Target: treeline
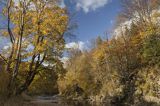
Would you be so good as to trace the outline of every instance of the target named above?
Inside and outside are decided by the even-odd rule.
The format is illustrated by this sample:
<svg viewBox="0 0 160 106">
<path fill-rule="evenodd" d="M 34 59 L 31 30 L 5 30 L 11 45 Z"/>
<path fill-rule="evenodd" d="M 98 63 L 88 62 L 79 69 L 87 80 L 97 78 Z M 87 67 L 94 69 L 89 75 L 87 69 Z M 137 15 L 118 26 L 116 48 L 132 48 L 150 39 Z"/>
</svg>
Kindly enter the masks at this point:
<svg viewBox="0 0 160 106">
<path fill-rule="evenodd" d="M 108 101 L 114 104 L 126 104 L 130 105 L 136 104 L 141 106 L 146 104 L 139 104 L 147 102 L 160 103 L 160 85 L 159 81 L 160 71 L 160 38 L 159 7 L 160 5 L 158 0 L 123 0 L 126 2 L 122 2 L 123 8 L 121 13 L 118 17 L 116 27 L 113 34 L 111 39 L 102 40 L 99 36 L 96 40 L 96 46 L 92 50 L 84 52 L 77 50 L 72 50 L 69 62 L 68 60 L 66 71 L 67 70 L 66 74 L 61 77 L 58 81 L 60 93 L 71 99 L 82 99 L 87 98 L 92 101 L 96 101 L 103 102 Z"/>
</svg>

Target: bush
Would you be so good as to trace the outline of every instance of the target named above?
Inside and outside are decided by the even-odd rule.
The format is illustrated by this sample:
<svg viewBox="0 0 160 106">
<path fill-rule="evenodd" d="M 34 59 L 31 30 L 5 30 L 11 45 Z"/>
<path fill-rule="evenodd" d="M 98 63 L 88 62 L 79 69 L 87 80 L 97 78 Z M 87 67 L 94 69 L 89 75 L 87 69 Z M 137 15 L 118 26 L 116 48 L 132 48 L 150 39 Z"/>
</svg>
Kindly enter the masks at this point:
<svg viewBox="0 0 160 106">
<path fill-rule="evenodd" d="M 8 96 L 9 92 L 7 88 L 9 83 L 9 77 L 8 72 L 3 71 L 5 70 L 0 70 L 0 100 L 3 100 L 7 99 L 7 94 Z"/>
<path fill-rule="evenodd" d="M 58 94 L 57 78 L 57 74 L 51 69 L 44 69 L 46 70 L 42 72 L 37 75 L 36 76 L 28 90 L 29 92 L 29 94 L 34 95 L 51 95 Z"/>
</svg>

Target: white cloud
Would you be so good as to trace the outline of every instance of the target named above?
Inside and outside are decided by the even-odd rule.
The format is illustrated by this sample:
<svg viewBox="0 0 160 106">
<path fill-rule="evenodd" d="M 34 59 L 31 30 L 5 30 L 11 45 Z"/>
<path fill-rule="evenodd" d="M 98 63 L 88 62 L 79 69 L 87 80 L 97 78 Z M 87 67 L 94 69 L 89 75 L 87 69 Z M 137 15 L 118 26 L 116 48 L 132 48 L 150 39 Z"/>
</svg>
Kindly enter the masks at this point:
<svg viewBox="0 0 160 106">
<path fill-rule="evenodd" d="M 66 6 L 64 0 L 61 0 L 59 4 L 60 7 L 63 8 Z"/>
<path fill-rule="evenodd" d="M 134 20 L 135 19 L 131 19 L 127 21 L 126 21 L 123 23 L 122 23 L 114 30 L 113 35 L 117 38 L 123 35 L 120 35 L 127 30 L 126 29 L 126 28 L 130 29 L 131 25 Z"/>
<path fill-rule="evenodd" d="M 93 11 L 99 8 L 104 6 L 108 3 L 110 3 L 108 2 L 112 0 L 77 0 L 76 2 L 76 6 L 78 10 L 80 9 L 84 9 L 82 10 L 87 13 L 90 11 Z"/>
<path fill-rule="evenodd" d="M 9 49 L 9 47 L 11 46 L 7 45 L 2 48 L 5 50 Z"/>
<path fill-rule="evenodd" d="M 78 42 L 73 42 L 66 44 L 65 48 L 66 47 L 68 49 L 78 49 L 82 51 L 84 51 L 86 49 L 85 44 L 84 42 L 80 41 Z"/>
<path fill-rule="evenodd" d="M 63 65 L 65 69 L 69 60 L 69 57 L 64 57 L 60 59 L 61 61 L 62 63 L 63 61 Z"/>
</svg>

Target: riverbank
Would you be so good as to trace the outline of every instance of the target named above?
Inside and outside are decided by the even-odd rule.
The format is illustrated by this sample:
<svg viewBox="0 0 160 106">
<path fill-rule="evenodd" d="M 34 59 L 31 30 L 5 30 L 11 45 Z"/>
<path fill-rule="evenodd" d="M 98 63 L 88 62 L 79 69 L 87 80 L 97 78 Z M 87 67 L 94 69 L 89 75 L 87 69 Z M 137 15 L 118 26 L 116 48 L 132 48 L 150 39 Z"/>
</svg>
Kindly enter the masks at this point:
<svg viewBox="0 0 160 106">
<path fill-rule="evenodd" d="M 122 104 L 114 103 L 116 104 L 111 104 L 108 102 L 93 102 L 86 100 L 67 100 L 62 96 L 58 95 L 50 96 L 29 96 L 24 94 L 22 95 L 21 96 L 12 98 L 5 101 L 0 100 L 0 106 L 131 106 L 127 104 Z M 132 106 L 160 106 L 154 102 L 147 102 L 143 101 L 140 103 L 138 103 Z"/>
</svg>

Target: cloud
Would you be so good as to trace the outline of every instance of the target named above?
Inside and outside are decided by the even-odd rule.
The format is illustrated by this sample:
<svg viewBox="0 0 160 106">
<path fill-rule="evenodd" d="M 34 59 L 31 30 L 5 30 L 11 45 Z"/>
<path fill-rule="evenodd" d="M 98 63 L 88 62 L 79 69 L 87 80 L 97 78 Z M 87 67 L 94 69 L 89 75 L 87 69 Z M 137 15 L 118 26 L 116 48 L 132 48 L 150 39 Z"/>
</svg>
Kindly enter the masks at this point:
<svg viewBox="0 0 160 106">
<path fill-rule="evenodd" d="M 90 11 L 94 11 L 99 8 L 104 6 L 110 2 L 108 1 L 112 1 L 110 0 L 77 0 L 76 3 L 76 7 L 78 10 L 83 9 L 84 12 L 87 13 Z"/>
<path fill-rule="evenodd" d="M 61 0 L 59 4 L 60 7 L 63 8 L 66 6 L 64 0 Z"/>
<path fill-rule="evenodd" d="M 131 25 L 134 20 L 135 19 L 132 19 L 128 20 L 122 23 L 115 29 L 114 28 L 113 34 L 115 37 L 116 38 L 121 37 L 122 36 L 122 32 L 123 34 L 126 30 L 126 28 L 130 29 Z"/>
<path fill-rule="evenodd" d="M 65 48 L 66 47 L 68 49 L 78 49 L 82 51 L 84 51 L 86 49 L 85 44 L 84 42 L 80 41 L 78 42 L 73 42 L 66 44 Z"/>
<path fill-rule="evenodd" d="M 8 48 L 10 44 L 9 45 L 8 39 L 4 38 L 5 37 L 0 36 L 0 51 L 1 53 L 3 49 L 7 49 Z"/>
<path fill-rule="evenodd" d="M 69 57 L 64 57 L 60 59 L 61 61 L 62 63 L 63 61 L 63 65 L 65 69 L 69 60 Z"/>
</svg>

